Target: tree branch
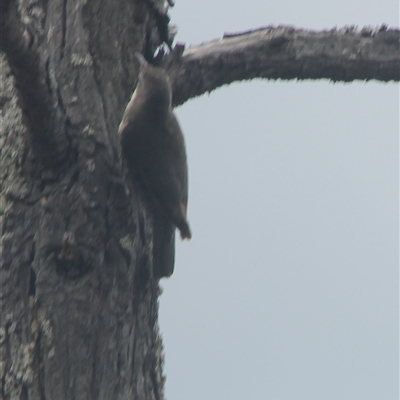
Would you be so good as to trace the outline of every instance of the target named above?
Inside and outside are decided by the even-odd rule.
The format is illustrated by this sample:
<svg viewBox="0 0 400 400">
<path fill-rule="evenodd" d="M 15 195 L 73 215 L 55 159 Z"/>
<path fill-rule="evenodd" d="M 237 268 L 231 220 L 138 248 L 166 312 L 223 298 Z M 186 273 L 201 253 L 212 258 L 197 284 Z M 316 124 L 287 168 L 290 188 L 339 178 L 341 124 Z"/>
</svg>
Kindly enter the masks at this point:
<svg viewBox="0 0 400 400">
<path fill-rule="evenodd" d="M 334 81 L 348 82 L 358 80 L 400 81 L 400 53 L 399 49 L 400 31 L 383 26 L 379 28 L 365 28 L 358 30 L 353 27 L 316 32 L 286 27 L 269 27 L 236 34 L 226 34 L 222 39 L 188 48 L 179 59 L 173 53 L 166 59 L 164 64 L 170 75 L 173 85 L 173 105 L 180 105 L 189 99 L 211 91 L 223 85 L 236 81 L 258 78 L 277 79 L 318 79 L 325 78 Z"/>
<path fill-rule="evenodd" d="M 14 78 L 24 122 L 30 132 L 35 152 L 42 160 L 48 166 L 57 164 L 63 160 L 68 146 L 65 133 L 64 119 L 52 100 L 49 90 L 45 80 L 46 72 L 41 66 L 39 53 L 36 47 L 34 34 L 28 27 L 21 23 L 18 13 L 16 1 L 0 0 L 0 50 L 6 54 Z M 57 128 L 58 134 L 54 134 Z"/>
</svg>

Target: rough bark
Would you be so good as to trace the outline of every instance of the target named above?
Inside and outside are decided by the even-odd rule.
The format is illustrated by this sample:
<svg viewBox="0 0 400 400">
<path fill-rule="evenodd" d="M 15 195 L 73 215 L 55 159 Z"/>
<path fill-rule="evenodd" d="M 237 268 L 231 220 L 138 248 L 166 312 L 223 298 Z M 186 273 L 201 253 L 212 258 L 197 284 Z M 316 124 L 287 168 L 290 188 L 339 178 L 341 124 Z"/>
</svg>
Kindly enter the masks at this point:
<svg viewBox="0 0 400 400">
<path fill-rule="evenodd" d="M 155 1 L 94 1 L 62 0 L 40 1 L 21 2 L 18 14 L 13 0 L 1 2 L 1 49 L 6 53 L 10 69 L 2 56 L 1 192 L 2 242 L 0 281 L 1 310 L 0 329 L 0 399 L 159 399 L 163 398 L 162 349 L 157 322 L 159 288 L 156 281 L 151 278 L 152 224 L 139 190 L 126 182 L 120 156 L 117 128 L 137 77 L 137 68 L 133 52 L 151 53 L 160 42 Z"/>
<path fill-rule="evenodd" d="M 171 44 L 163 0 L 21 0 L 18 11 L 14 1 L 0 0 L 0 47 L 3 53 L 0 58 L 1 83 L 0 166 L 0 208 L 2 235 L 0 282 L 0 399 L 163 399 L 162 346 L 157 323 L 159 286 L 152 276 L 152 219 L 138 186 L 129 182 L 121 160 L 117 128 L 137 78 L 137 66 L 133 52 L 138 51 L 150 58 L 157 46 L 163 42 Z M 346 31 L 309 33 L 288 28 L 267 29 L 240 35 L 231 35 L 220 41 L 188 49 L 181 58 L 182 47 L 163 61 L 173 78 L 175 103 L 180 104 L 192 97 L 233 81 L 258 77 L 291 79 L 326 78 L 337 80 L 365 79 L 398 80 L 398 31 Z"/>
<path fill-rule="evenodd" d="M 177 49 L 177 55 L 172 55 L 164 61 L 173 81 L 174 97 L 174 104 L 179 105 L 192 98 L 214 90 L 223 85 L 238 81 L 256 78 L 275 79 L 329 79 L 333 81 L 349 82 L 355 80 L 400 81 L 400 30 L 382 26 L 378 28 L 367 27 L 360 30 L 350 27 L 317 32 L 298 29 L 291 27 L 267 27 L 236 34 L 225 34 L 222 39 L 191 47 L 183 51 L 182 47 Z"/>
</svg>

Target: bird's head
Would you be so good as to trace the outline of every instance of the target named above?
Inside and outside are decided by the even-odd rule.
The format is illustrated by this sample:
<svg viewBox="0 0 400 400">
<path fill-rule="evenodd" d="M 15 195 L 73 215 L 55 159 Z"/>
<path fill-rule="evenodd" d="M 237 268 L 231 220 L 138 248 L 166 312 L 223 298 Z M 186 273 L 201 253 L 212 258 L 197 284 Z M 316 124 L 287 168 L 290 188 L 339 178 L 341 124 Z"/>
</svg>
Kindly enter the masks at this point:
<svg viewBox="0 0 400 400">
<path fill-rule="evenodd" d="M 136 52 L 135 56 L 138 60 L 140 64 L 139 78 L 136 90 L 138 96 L 141 96 L 142 100 L 151 102 L 160 106 L 165 106 L 168 111 L 171 106 L 171 101 L 172 93 L 170 80 L 165 70 L 162 68 L 150 65 L 140 53 Z"/>
</svg>

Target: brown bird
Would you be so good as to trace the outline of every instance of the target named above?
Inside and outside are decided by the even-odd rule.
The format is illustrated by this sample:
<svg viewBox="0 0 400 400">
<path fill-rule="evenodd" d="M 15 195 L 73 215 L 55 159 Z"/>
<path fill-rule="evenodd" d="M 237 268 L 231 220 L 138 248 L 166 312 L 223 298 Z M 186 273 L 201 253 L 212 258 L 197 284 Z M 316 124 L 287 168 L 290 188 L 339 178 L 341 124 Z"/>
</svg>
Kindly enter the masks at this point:
<svg viewBox="0 0 400 400">
<path fill-rule="evenodd" d="M 151 205 L 154 220 L 153 259 L 153 275 L 158 278 L 172 275 L 174 268 L 175 240 L 175 227 L 179 228 L 182 239 L 191 239 L 191 232 L 186 218 L 188 198 L 188 178 L 186 154 L 184 139 L 178 122 L 173 112 L 171 103 L 172 95 L 171 84 L 167 74 L 164 69 L 150 65 L 141 54 L 136 53 L 140 66 L 139 78 L 137 86 L 125 110 L 119 129 L 122 150 L 132 177 L 136 173 L 145 190 Z"/>
</svg>

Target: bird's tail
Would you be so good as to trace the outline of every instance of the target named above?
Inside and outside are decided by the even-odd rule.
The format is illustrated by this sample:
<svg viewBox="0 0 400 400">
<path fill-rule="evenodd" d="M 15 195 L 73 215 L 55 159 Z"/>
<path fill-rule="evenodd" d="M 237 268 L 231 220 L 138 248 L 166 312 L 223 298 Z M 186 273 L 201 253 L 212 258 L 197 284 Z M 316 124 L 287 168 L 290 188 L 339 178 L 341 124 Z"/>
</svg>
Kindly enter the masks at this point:
<svg viewBox="0 0 400 400">
<path fill-rule="evenodd" d="M 178 229 L 180 230 L 181 240 L 188 239 L 190 240 L 192 236 L 190 228 L 188 222 L 185 220 L 184 220 L 178 225 Z"/>
</svg>

